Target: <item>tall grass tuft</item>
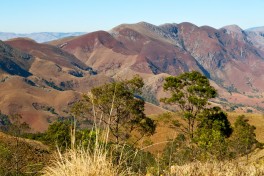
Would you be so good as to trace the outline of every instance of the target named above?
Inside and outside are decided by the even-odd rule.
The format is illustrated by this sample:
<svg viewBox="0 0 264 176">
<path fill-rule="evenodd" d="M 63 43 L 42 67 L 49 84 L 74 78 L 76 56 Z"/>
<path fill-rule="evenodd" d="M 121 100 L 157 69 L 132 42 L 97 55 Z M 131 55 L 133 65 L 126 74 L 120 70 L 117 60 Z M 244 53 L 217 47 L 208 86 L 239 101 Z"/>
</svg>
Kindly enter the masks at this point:
<svg viewBox="0 0 264 176">
<path fill-rule="evenodd" d="M 99 147 L 100 148 L 94 148 L 96 149 L 91 152 L 83 148 L 70 149 L 66 153 L 62 154 L 59 150 L 57 159 L 54 160 L 52 165 L 45 168 L 43 176 L 101 176 L 108 176 L 125 175 L 129 175 L 127 170 L 122 170 L 113 164 L 107 157 L 107 152 L 101 148 Z"/>
</svg>

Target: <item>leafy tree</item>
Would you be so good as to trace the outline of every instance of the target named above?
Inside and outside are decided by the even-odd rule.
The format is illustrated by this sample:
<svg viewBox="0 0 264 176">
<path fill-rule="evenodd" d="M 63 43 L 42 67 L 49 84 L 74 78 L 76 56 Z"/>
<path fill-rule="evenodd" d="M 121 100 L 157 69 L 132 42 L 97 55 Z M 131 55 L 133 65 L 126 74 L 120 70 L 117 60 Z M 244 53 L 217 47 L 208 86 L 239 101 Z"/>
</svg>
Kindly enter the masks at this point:
<svg viewBox="0 0 264 176">
<path fill-rule="evenodd" d="M 183 114 L 184 119 L 188 125 L 183 127 L 180 123 L 176 125 L 181 126 L 183 132 L 188 135 L 190 139 L 193 139 L 195 129 L 197 125 L 197 118 L 200 113 L 205 109 L 208 104 L 208 100 L 215 97 L 217 93 L 215 89 L 211 86 L 208 79 L 200 73 L 196 71 L 184 73 L 178 76 L 170 76 L 166 78 L 163 86 L 164 90 L 170 92 L 171 96 L 170 97 L 161 99 L 161 101 L 167 104 L 176 105 L 180 108 Z"/>
<path fill-rule="evenodd" d="M 47 131 L 45 132 L 43 137 L 42 138 L 45 142 L 53 146 L 57 146 L 61 148 L 63 150 L 70 146 L 71 142 L 71 135 L 70 137 L 71 131 L 71 125 L 70 121 L 56 121 L 50 125 L 49 126 Z"/>
<path fill-rule="evenodd" d="M 198 146 L 201 151 L 201 159 L 207 159 L 213 156 L 216 159 L 223 159 L 227 157 L 228 155 L 228 149 L 226 139 L 231 135 L 232 131 L 231 125 L 227 118 L 227 116 L 219 107 L 215 107 L 210 109 L 206 109 L 203 113 L 199 115 L 199 124 L 195 133 L 194 141 L 196 142 Z"/>
<path fill-rule="evenodd" d="M 135 143 L 139 140 L 143 138 L 144 136 L 153 134 L 156 126 L 153 120 L 147 117 L 144 113 L 144 106 L 145 102 L 139 95 L 144 84 L 142 78 L 135 76 L 132 80 L 119 81 L 115 82 L 106 84 L 92 89 L 89 95 L 85 95 L 83 101 L 78 103 L 73 107 L 75 116 L 84 116 L 88 114 L 92 115 L 94 120 L 102 121 L 109 129 L 111 133 L 115 139 L 115 143 L 119 144 L 120 142 L 124 142 L 130 139 Z M 132 135 L 133 130 L 135 132 L 134 135 Z"/>
<path fill-rule="evenodd" d="M 222 136 L 227 137 L 229 137 L 232 133 L 232 128 L 230 123 L 227 117 L 227 114 L 222 111 L 220 107 L 215 107 L 208 109 L 204 110 L 202 114 L 199 115 L 199 121 L 198 130 L 203 129 L 203 128 L 206 129 L 210 130 L 212 129 L 220 131 Z"/>
<path fill-rule="evenodd" d="M 87 149 L 93 150 L 95 147 L 96 143 L 96 139 L 98 135 L 98 131 L 85 129 L 79 129 L 81 130 L 77 130 L 76 135 L 76 141 L 77 145 L 79 145 Z"/>
<path fill-rule="evenodd" d="M 181 165 L 187 163 L 197 160 L 202 161 L 206 161 L 212 159 L 221 160 L 230 158 L 230 153 L 228 149 L 228 137 L 231 135 L 232 131 L 231 125 L 227 118 L 227 115 L 218 107 L 214 107 L 212 108 L 206 109 L 198 115 L 197 120 L 197 127 L 194 133 L 194 137 L 190 143 L 185 135 L 180 133 L 177 137 L 167 144 L 163 152 L 163 165 L 168 166 L 175 164 Z"/>
<path fill-rule="evenodd" d="M 260 143 L 256 140 L 256 136 L 254 132 L 256 128 L 255 127 L 255 126 L 249 124 L 247 119 L 246 119 L 244 115 L 240 115 L 242 116 L 238 116 L 237 120 L 235 122 L 234 127 L 234 131 L 230 141 L 231 145 L 232 148 L 235 153 L 241 156 L 242 155 L 247 155 L 251 152 L 257 147 L 258 147 Z"/>
</svg>

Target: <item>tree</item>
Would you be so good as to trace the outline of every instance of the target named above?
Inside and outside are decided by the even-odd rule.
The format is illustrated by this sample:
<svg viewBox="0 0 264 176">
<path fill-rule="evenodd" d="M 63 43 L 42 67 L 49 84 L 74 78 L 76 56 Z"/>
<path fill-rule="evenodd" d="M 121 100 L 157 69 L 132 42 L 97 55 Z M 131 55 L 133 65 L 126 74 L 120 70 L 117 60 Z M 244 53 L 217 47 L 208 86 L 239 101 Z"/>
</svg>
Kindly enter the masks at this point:
<svg viewBox="0 0 264 176">
<path fill-rule="evenodd" d="M 92 89 L 89 95 L 85 95 L 83 100 L 75 105 L 74 110 L 74 114 L 77 116 L 87 115 L 87 111 L 92 115 L 94 120 L 102 121 L 109 129 L 111 133 L 115 139 L 115 143 L 118 144 L 134 137 L 133 142 L 131 143 L 135 143 L 144 137 L 144 136 L 153 134 L 156 126 L 153 120 L 147 117 L 144 113 L 144 106 L 145 102 L 139 95 L 144 84 L 142 78 L 135 76 L 132 80 L 119 81 L 115 82 L 106 84 Z M 131 136 L 133 131 L 137 131 L 132 134 L 139 134 L 141 135 L 135 138 L 135 135 Z"/>
<path fill-rule="evenodd" d="M 176 105 L 180 108 L 183 114 L 184 119 L 188 126 L 181 126 L 183 132 L 189 136 L 189 139 L 193 139 L 195 129 L 197 125 L 197 118 L 200 113 L 205 109 L 208 104 L 208 100 L 215 97 L 217 93 L 215 89 L 211 86 L 208 79 L 200 73 L 196 71 L 191 71 L 193 72 L 184 73 L 178 76 L 170 76 L 166 78 L 163 86 L 164 90 L 170 92 L 171 96 L 167 98 L 162 98 L 161 101 L 167 104 Z"/>
<path fill-rule="evenodd" d="M 61 150 L 65 150 L 68 147 L 70 147 L 71 141 L 71 125 L 70 121 L 55 121 L 55 122 L 50 125 L 49 125 L 48 129 L 43 135 L 42 140 L 51 145 L 54 147 L 55 146 L 60 147 Z"/>
<path fill-rule="evenodd" d="M 44 133 L 33 134 L 31 137 L 32 140 L 32 136 L 36 141 L 36 139 L 42 141 L 47 144 L 48 144 L 52 147 L 58 147 L 63 151 L 68 148 L 70 147 L 74 147 L 75 146 L 71 146 L 73 138 L 74 138 L 77 145 L 81 145 L 83 147 L 87 149 L 90 147 L 89 149 L 92 149 L 94 145 L 95 137 L 95 131 L 86 129 L 82 129 L 77 126 L 75 130 L 75 136 L 71 136 L 73 127 L 72 123 L 72 119 L 65 119 L 67 120 L 53 122 Z"/>
<path fill-rule="evenodd" d="M 218 107 L 212 107 L 214 108 L 207 109 L 202 112 L 199 116 L 199 123 L 195 132 L 195 134 L 194 141 L 197 143 L 198 147 L 201 151 L 201 159 L 207 159 L 213 157 L 217 159 L 223 159 L 227 157 L 228 155 L 228 150 L 227 143 L 226 139 L 231 135 L 232 131 L 231 125 L 227 118 L 227 115 Z"/>
<path fill-rule="evenodd" d="M 231 142 L 230 140 L 231 146 L 232 148 L 235 153 L 241 156 L 243 155 L 247 155 L 255 149 L 260 143 L 256 140 L 256 136 L 254 132 L 256 128 L 255 127 L 255 126 L 249 124 L 247 119 L 246 119 L 244 115 L 240 115 L 242 116 L 238 116 L 237 120 L 235 122 L 234 127 L 234 131 L 232 136 L 231 137 Z"/>
</svg>

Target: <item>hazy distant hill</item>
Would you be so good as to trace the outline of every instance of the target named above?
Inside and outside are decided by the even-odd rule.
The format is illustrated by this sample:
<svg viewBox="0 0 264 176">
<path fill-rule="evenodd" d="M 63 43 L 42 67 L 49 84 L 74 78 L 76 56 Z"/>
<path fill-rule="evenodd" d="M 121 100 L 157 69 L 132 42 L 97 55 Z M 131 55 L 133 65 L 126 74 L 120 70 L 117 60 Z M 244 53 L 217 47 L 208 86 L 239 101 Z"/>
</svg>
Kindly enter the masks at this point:
<svg viewBox="0 0 264 176">
<path fill-rule="evenodd" d="M 255 27 L 247 29 L 246 31 L 250 31 L 259 32 L 264 32 L 264 26 L 260 26 L 262 27 Z"/>
<path fill-rule="evenodd" d="M 86 33 L 82 32 L 74 32 L 70 33 L 52 32 L 46 32 L 34 33 L 24 34 L 14 33 L 0 32 L 0 40 L 8 40 L 14 38 L 20 38 L 18 37 L 28 38 L 32 39 L 39 43 L 47 42 L 50 41 L 71 36 L 78 36 Z"/>
</svg>

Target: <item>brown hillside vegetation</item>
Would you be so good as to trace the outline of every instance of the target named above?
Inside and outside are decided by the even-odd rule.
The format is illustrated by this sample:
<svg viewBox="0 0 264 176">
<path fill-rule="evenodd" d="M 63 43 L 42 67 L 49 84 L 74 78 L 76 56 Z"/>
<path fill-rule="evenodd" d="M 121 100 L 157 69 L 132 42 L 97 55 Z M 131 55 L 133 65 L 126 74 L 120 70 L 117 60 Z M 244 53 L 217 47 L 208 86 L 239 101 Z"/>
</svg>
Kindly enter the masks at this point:
<svg viewBox="0 0 264 176">
<path fill-rule="evenodd" d="M 40 142 L 26 139 L 18 138 L 9 135 L 3 134 L 5 133 L 0 132 L 0 168 L 1 174 L 6 175 L 11 175 L 15 174 L 15 172 L 18 174 L 22 172 L 24 173 L 26 172 L 33 175 L 39 172 L 42 167 L 48 162 L 51 155 L 51 153 L 48 147 L 44 145 Z"/>
<path fill-rule="evenodd" d="M 27 122 L 34 131 L 43 131 L 47 129 L 48 125 L 59 117 L 68 117 L 69 105 L 78 100 L 81 96 L 81 92 L 86 92 L 94 86 L 101 85 L 112 80 L 110 78 L 103 75 L 94 75 L 93 70 L 72 55 L 56 47 L 45 44 L 40 44 L 28 39 L 14 39 L 8 42 L 10 45 L 0 41 L 0 61 L 1 65 L 0 70 L 0 99 L 1 111 L 7 114 L 18 114 L 22 115 L 24 121 Z M 14 47 L 18 48 L 21 50 L 14 49 Z"/>
<path fill-rule="evenodd" d="M 77 100 L 81 95 L 73 91 L 59 91 L 52 89 L 43 88 L 29 85 L 25 80 L 25 78 L 17 77 L 6 77 L 6 81 L 4 83 L 0 83 L 0 99 L 2 100 L 0 103 L 2 113 L 11 114 L 18 114 L 22 115 L 24 121 L 28 123 L 32 129 L 38 131 L 42 131 L 46 130 L 50 122 L 57 119 L 58 115 L 65 116 L 65 111 L 68 112 L 68 106 L 73 102 Z"/>
</svg>

